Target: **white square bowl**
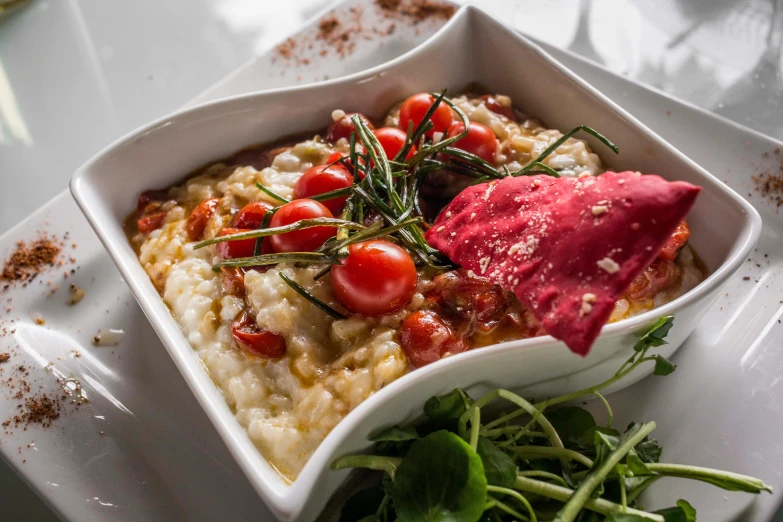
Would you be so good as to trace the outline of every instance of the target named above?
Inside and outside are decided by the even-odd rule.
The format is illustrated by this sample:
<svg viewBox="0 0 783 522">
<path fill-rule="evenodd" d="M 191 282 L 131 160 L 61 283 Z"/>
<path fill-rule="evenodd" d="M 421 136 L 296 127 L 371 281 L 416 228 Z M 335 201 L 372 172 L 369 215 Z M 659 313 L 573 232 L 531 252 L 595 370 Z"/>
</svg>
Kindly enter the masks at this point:
<svg viewBox="0 0 783 522">
<path fill-rule="evenodd" d="M 496 387 L 525 390 L 528 396 L 569 392 L 609 377 L 628 355 L 634 340 L 659 316 L 675 314 L 675 325 L 660 353 L 670 356 L 696 326 L 697 322 L 756 243 L 762 226 L 759 215 L 747 202 L 595 90 L 568 71 L 533 44 L 475 8 L 465 6 L 428 42 L 395 60 L 362 73 L 324 83 L 230 98 L 183 111 L 149 124 L 108 147 L 76 172 L 70 185 L 75 198 L 118 267 L 182 375 L 258 493 L 282 520 L 313 520 L 346 476 L 346 472 L 332 472 L 328 466 L 337 456 L 367 448 L 366 436 L 380 428 L 416 418 L 425 399 L 459 386 L 478 393 Z M 622 154 L 611 157 L 597 141 L 587 138 L 610 170 L 637 170 L 697 184 L 704 188 L 688 218 L 693 232 L 691 243 L 706 264 L 711 275 L 693 291 L 653 311 L 605 327 L 588 357 L 580 358 L 549 336 L 506 343 L 464 353 L 409 373 L 370 397 L 341 421 L 318 448 L 293 484 L 286 483 L 260 455 L 212 382 L 137 259 L 123 232 L 122 221 L 134 209 L 136 196 L 145 189 L 177 184 L 184 174 L 246 146 L 324 127 L 335 108 L 378 116 L 411 93 L 448 88 L 453 94 L 476 82 L 488 90 L 509 95 L 520 108 L 544 121 L 549 128 L 568 129 L 583 124 L 596 128 L 617 143 Z"/>
</svg>

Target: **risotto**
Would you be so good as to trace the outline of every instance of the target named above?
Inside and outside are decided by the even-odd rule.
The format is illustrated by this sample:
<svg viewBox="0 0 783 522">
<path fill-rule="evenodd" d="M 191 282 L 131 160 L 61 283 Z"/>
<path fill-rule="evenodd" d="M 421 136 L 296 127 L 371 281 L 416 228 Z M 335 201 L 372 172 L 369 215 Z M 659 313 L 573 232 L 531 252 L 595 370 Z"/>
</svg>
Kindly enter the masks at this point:
<svg viewBox="0 0 783 522">
<path fill-rule="evenodd" d="M 516 110 L 506 96 L 479 96 L 470 94 L 435 103 L 432 95 L 416 95 L 390 110 L 377 129 L 367 119 L 335 110 L 326 133 L 279 146 L 248 149 L 199 171 L 180 185 L 140 195 L 137 211 L 128 222 L 128 233 L 142 264 L 204 366 L 256 446 L 281 475 L 293 481 L 317 446 L 341 419 L 372 394 L 417 367 L 466 350 L 548 333 L 534 307 L 522 302 L 511 288 L 475 270 L 457 266 L 427 244 L 433 222 L 449 218 L 447 203 L 466 187 L 513 175 L 583 179 L 604 173 L 600 157 L 582 139 L 570 138 L 558 143 L 563 134 Z M 666 230 L 663 245 L 612 300 L 610 323 L 662 305 L 695 286 L 705 277 L 687 243 L 690 231 L 684 220 L 673 230 Z M 426 149 L 460 136 L 445 149 Z M 581 315 L 596 302 L 582 299 Z"/>
</svg>

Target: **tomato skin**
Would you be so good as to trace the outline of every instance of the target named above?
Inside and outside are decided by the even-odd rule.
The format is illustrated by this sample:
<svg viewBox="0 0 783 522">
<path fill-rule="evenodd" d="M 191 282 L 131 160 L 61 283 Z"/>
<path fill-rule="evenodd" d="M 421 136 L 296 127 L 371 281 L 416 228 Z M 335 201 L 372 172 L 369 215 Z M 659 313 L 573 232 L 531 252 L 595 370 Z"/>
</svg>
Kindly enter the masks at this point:
<svg viewBox="0 0 783 522">
<path fill-rule="evenodd" d="M 406 141 L 407 136 L 406 132 L 398 128 L 392 127 L 386 127 L 375 130 L 374 133 L 385 152 L 388 159 L 392 161 L 403 147 Z M 405 161 L 409 160 L 416 152 L 416 148 L 414 145 L 405 156 Z"/>
<path fill-rule="evenodd" d="M 333 144 L 342 138 L 349 139 L 351 134 L 356 131 L 355 125 L 351 119 L 354 115 L 358 115 L 362 121 L 366 124 L 371 131 L 375 128 L 367 117 L 360 113 L 347 113 L 346 115 L 338 120 L 332 122 L 327 129 L 325 136 L 326 141 Z"/>
<path fill-rule="evenodd" d="M 244 277 L 246 270 L 240 267 L 221 267 L 221 274 L 222 284 L 224 291 L 227 295 L 233 295 L 239 297 L 244 297 L 245 295 Z"/>
<path fill-rule="evenodd" d="M 167 212 L 163 211 L 146 215 L 138 219 L 137 224 L 139 232 L 143 234 L 148 234 L 161 227 L 166 217 Z"/>
<path fill-rule="evenodd" d="M 471 122 L 466 136 L 454 143 L 453 147 L 466 151 L 475 155 L 487 162 L 492 163 L 497 152 L 498 148 L 498 141 L 491 129 L 479 123 Z M 460 121 L 452 124 L 448 129 L 448 136 L 455 136 L 461 133 L 465 130 L 464 124 Z"/>
<path fill-rule="evenodd" d="M 336 228 L 319 226 L 270 236 L 270 244 L 274 252 L 310 252 L 315 250 L 330 238 L 336 235 Z M 284 205 L 277 210 L 270 222 L 270 228 L 280 227 L 297 222 L 304 219 L 324 217 L 330 218 L 334 217 L 331 211 L 320 202 L 309 199 L 298 199 Z"/>
<path fill-rule="evenodd" d="M 675 261 L 680 249 L 688 240 L 691 234 L 689 226 L 687 222 L 684 220 L 680 222 L 675 230 L 666 242 L 659 254 L 659 257 L 668 261 Z"/>
<path fill-rule="evenodd" d="M 192 211 L 186 222 L 186 230 L 191 241 L 196 241 L 202 238 L 204 231 L 209 220 L 216 211 L 219 200 L 218 198 L 205 199 L 197 205 Z"/>
<path fill-rule="evenodd" d="M 351 186 L 353 183 L 353 175 L 344 167 L 340 164 L 336 164 L 331 166 L 315 166 L 307 170 L 297 181 L 294 187 L 294 199 L 300 199 L 307 198 L 327 192 Z M 333 215 L 340 215 L 348 196 L 343 196 L 320 202 L 329 209 Z"/>
<path fill-rule="evenodd" d="M 401 345 L 412 365 L 418 368 L 439 360 L 446 355 L 460 353 L 466 351 L 467 347 L 466 343 L 456 337 L 451 330 L 435 312 L 429 311 L 417 311 L 408 316 L 402 323 L 400 333 Z"/>
<path fill-rule="evenodd" d="M 420 124 L 426 113 L 434 102 L 435 98 L 427 93 L 419 93 L 408 98 L 403 103 L 400 110 L 399 123 L 401 129 L 406 133 L 410 122 L 412 122 L 414 130 Z M 431 120 L 434 126 L 425 135 L 431 138 L 435 132 L 445 132 L 453 120 L 453 113 L 450 107 L 442 101 L 433 114 Z"/>
<path fill-rule="evenodd" d="M 495 113 L 505 117 L 511 121 L 516 121 L 516 116 L 513 111 L 512 108 L 502 104 L 492 95 L 484 95 L 480 97 L 485 103 L 487 109 Z"/>
<path fill-rule="evenodd" d="M 409 302 L 415 292 L 418 278 L 414 262 L 406 251 L 393 243 L 383 240 L 372 240 L 348 246 L 349 255 L 338 265 L 333 265 L 331 272 L 331 280 L 334 293 L 338 300 L 347 308 L 356 313 L 369 316 L 385 315 L 399 310 Z"/>
<path fill-rule="evenodd" d="M 249 203 L 240 209 L 233 219 L 232 227 L 242 229 L 259 229 L 268 211 L 272 209 L 271 205 L 267 203 L 259 201 L 255 201 Z"/>
<path fill-rule="evenodd" d="M 681 274 L 680 268 L 672 262 L 661 258 L 658 258 L 638 276 L 631 284 L 628 291 L 628 296 L 633 299 L 653 299 L 660 291 L 673 285 L 679 278 Z"/>
<path fill-rule="evenodd" d="M 261 329 L 258 325 L 253 317 L 247 311 L 243 311 L 232 323 L 232 335 L 237 344 L 250 354 L 272 359 L 276 359 L 285 355 L 286 349 L 286 343 L 283 337 L 270 331 Z"/>
<path fill-rule="evenodd" d="M 256 238 L 221 242 L 216 244 L 217 252 L 224 259 L 230 259 L 248 257 L 252 257 L 254 254 Z M 220 231 L 219 236 L 223 236 L 250 231 L 249 229 L 241 229 L 230 227 L 226 227 Z"/>
</svg>

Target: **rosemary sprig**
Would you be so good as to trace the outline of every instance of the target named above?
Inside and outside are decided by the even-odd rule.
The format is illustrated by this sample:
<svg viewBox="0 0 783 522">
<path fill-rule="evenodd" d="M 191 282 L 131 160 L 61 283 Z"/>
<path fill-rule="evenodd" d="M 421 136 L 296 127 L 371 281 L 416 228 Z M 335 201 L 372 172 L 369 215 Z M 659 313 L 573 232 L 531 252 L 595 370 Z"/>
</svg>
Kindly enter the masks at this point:
<svg viewBox="0 0 783 522">
<path fill-rule="evenodd" d="M 353 194 L 353 189 L 356 185 L 351 185 L 351 186 L 330 191 L 315 195 L 309 196 L 307 198 L 319 201 L 325 201 L 338 198 L 338 197 L 349 196 Z"/>
<path fill-rule="evenodd" d="M 524 175 L 533 169 L 542 165 L 544 160 L 571 137 L 580 131 L 583 131 L 595 137 L 612 150 L 615 154 L 619 154 L 619 148 L 604 136 L 590 127 L 584 125 L 580 125 L 564 134 L 543 151 L 535 160 L 518 171 L 511 174 L 514 176 Z"/>
<path fill-rule="evenodd" d="M 281 203 L 285 204 L 290 202 L 290 201 L 275 193 L 261 184 L 262 183 L 256 183 L 256 187 L 263 192 L 273 199 Z"/>
<path fill-rule="evenodd" d="M 279 275 L 287 284 L 304 298 L 323 311 L 335 319 L 339 320 L 346 319 L 348 317 L 334 309 L 319 299 L 281 271 Z"/>
<path fill-rule="evenodd" d="M 266 254 L 257 256 L 241 258 L 228 259 L 218 262 L 213 266 L 213 270 L 218 271 L 222 267 L 243 267 L 264 266 L 287 262 L 325 263 L 334 264 L 338 262 L 337 260 L 324 254 L 315 252 L 295 252 L 291 253 L 282 253 Z"/>
<path fill-rule="evenodd" d="M 204 241 L 194 246 L 194 249 L 199 249 L 209 245 L 222 242 L 258 238 L 281 234 L 298 230 L 322 226 L 343 227 L 351 229 L 360 230 L 366 228 L 362 225 L 348 220 L 323 217 L 325 218 L 316 218 L 304 219 L 284 226 L 260 229 L 220 236 Z"/>
</svg>

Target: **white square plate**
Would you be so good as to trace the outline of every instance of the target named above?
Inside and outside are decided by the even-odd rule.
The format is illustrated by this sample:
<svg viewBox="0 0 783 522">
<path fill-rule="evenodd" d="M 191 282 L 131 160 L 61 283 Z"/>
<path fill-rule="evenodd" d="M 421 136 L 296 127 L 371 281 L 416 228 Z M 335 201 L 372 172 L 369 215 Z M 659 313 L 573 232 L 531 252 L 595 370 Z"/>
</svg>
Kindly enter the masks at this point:
<svg viewBox="0 0 783 522">
<path fill-rule="evenodd" d="M 539 394 L 563 392 L 601 379 L 615 370 L 638 334 L 658 316 L 673 313 L 677 317 L 667 354 L 676 349 L 693 329 L 728 278 L 739 267 L 759 237 L 761 220 L 750 205 L 592 88 L 553 61 L 537 47 L 472 7 L 461 9 L 441 32 L 417 49 L 389 63 L 360 74 L 322 84 L 232 98 L 172 115 L 142 128 L 106 149 L 77 172 L 70 186 L 78 202 L 120 270 L 182 374 L 255 488 L 277 515 L 284 519 L 313 520 L 346 474 L 328 471 L 328 465 L 336 456 L 363 448 L 368 434 L 379 427 L 412 418 L 423 399 L 454 387 L 516 387 L 521 383 L 542 383 L 533 389 Z M 377 115 L 410 93 L 447 87 L 454 93 L 474 82 L 511 96 L 517 105 L 543 119 L 552 128 L 568 129 L 586 123 L 614 139 L 623 153 L 607 163 L 610 168 L 639 170 L 697 184 L 704 188 L 689 218 L 693 231 L 693 246 L 705 260 L 712 275 L 695 290 L 665 306 L 632 319 L 607 326 L 589 357 L 581 360 L 549 337 L 509 343 L 457 356 L 409 374 L 371 397 L 337 426 L 311 458 L 293 485 L 288 486 L 260 456 L 212 383 L 137 260 L 122 230 L 122 220 L 133 209 L 133 197 L 146 188 L 172 185 L 184 173 L 250 144 L 321 127 L 335 107 Z M 575 371 L 582 371 L 580 379 L 566 378 Z"/>
</svg>

